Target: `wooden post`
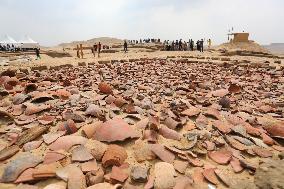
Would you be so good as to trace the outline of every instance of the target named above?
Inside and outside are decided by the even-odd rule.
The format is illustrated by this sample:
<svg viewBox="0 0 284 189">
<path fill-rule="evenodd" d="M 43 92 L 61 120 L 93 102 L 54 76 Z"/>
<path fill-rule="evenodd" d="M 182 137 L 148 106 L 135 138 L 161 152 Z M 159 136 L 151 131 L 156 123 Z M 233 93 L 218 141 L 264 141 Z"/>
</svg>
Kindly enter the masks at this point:
<svg viewBox="0 0 284 189">
<path fill-rule="evenodd" d="M 81 43 L 80 45 L 81 57 L 83 60 L 83 48 Z"/>
</svg>

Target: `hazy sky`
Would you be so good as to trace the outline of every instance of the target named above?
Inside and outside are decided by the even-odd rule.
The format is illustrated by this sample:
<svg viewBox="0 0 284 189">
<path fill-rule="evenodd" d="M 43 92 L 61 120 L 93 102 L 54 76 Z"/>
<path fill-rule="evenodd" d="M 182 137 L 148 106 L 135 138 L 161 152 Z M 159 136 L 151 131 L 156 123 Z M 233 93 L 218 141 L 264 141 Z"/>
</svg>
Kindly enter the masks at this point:
<svg viewBox="0 0 284 189">
<path fill-rule="evenodd" d="M 55 45 L 59 43 L 77 40 L 84 40 L 96 37 L 112 37 L 132 39 L 146 38 L 177 39 L 189 39 L 212 38 L 214 44 L 221 43 L 226 41 L 226 34 L 229 28 L 233 26 L 236 31 L 247 31 L 251 33 L 250 38 L 262 44 L 266 44 L 274 42 L 284 42 L 284 0 L 0 0 L 0 36 L 7 34 L 11 36 L 17 40 L 26 34 L 43 45 Z"/>
</svg>

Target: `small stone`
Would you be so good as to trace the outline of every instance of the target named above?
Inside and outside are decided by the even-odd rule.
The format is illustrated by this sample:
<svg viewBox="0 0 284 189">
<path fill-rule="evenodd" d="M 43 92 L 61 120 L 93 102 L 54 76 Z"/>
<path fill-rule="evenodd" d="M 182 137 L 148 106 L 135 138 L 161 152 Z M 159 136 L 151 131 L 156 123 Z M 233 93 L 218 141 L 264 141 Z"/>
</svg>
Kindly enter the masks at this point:
<svg viewBox="0 0 284 189">
<path fill-rule="evenodd" d="M 133 167 L 131 170 L 131 175 L 130 173 L 131 178 L 133 181 L 143 183 L 147 181 L 148 175 L 148 169 L 143 167 L 137 166 Z"/>
</svg>

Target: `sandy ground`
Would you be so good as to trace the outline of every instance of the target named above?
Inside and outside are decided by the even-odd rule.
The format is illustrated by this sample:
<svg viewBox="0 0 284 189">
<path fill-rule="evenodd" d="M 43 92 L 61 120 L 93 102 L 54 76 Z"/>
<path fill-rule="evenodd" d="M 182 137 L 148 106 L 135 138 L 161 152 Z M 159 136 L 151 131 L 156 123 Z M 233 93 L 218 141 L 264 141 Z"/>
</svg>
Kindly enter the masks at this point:
<svg viewBox="0 0 284 189">
<path fill-rule="evenodd" d="M 90 50 L 84 50 L 84 58 L 77 58 L 75 50 L 67 50 L 63 51 L 63 48 L 59 47 L 55 47 L 53 48 L 43 49 L 43 51 L 52 50 L 61 53 L 68 53 L 73 57 L 66 57 L 54 58 L 49 56 L 45 54 L 41 54 L 41 59 L 37 60 L 35 55 L 29 55 L 16 57 L 2 58 L 2 61 L 8 61 L 8 67 L 15 68 L 21 67 L 22 68 L 26 68 L 43 65 L 49 66 L 53 66 L 67 64 L 77 65 L 80 62 L 90 63 L 95 62 L 109 60 L 124 60 L 146 58 L 161 58 L 174 57 L 178 59 L 182 59 L 185 56 L 192 60 L 197 60 L 197 57 L 205 57 L 205 59 L 215 57 L 220 57 L 220 53 L 216 51 L 206 51 L 202 53 L 197 51 L 161 51 L 147 52 L 150 50 L 144 49 L 134 48 L 130 48 L 128 52 L 124 53 L 122 49 L 116 49 L 120 52 L 112 53 L 101 53 L 99 58 L 97 52 L 95 58 Z M 266 60 L 273 64 L 276 59 L 270 58 L 252 57 L 236 56 L 230 56 L 231 61 L 243 61 L 243 60 L 252 62 L 253 63 L 264 63 Z M 0 70 L 7 69 L 7 66 L 0 66 Z M 213 62 L 217 62 L 220 60 L 213 60 Z M 1 63 L 1 56 L 0 61 Z M 283 65 L 283 59 L 282 62 Z"/>
</svg>

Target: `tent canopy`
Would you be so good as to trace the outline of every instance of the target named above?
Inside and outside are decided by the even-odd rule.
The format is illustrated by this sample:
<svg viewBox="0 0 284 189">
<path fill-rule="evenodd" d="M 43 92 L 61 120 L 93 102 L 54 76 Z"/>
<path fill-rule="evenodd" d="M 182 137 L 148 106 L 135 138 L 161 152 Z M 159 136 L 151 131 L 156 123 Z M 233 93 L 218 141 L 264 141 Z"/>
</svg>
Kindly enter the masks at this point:
<svg viewBox="0 0 284 189">
<path fill-rule="evenodd" d="M 28 36 L 26 34 L 26 36 L 19 40 L 18 43 L 23 44 L 21 43 L 26 44 L 39 44 L 37 42 L 32 39 Z"/>
<path fill-rule="evenodd" d="M 4 44 L 5 45 L 9 44 L 10 45 L 12 44 L 17 47 L 24 48 L 37 48 L 39 47 L 39 43 L 35 41 L 28 36 L 27 35 L 23 37 L 23 38 L 18 41 L 15 40 L 11 37 L 7 35 L 6 34 L 2 40 L 0 40 L 0 44 Z"/>
<path fill-rule="evenodd" d="M 2 44 L 17 44 L 17 41 L 16 41 L 11 37 L 7 35 L 6 34 L 2 40 L 0 40 L 1 45 Z"/>
</svg>

